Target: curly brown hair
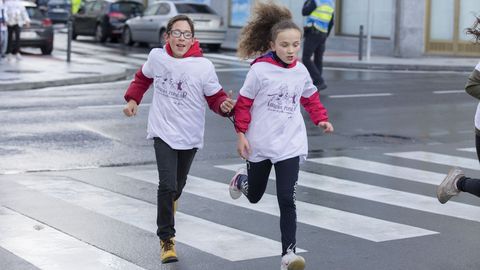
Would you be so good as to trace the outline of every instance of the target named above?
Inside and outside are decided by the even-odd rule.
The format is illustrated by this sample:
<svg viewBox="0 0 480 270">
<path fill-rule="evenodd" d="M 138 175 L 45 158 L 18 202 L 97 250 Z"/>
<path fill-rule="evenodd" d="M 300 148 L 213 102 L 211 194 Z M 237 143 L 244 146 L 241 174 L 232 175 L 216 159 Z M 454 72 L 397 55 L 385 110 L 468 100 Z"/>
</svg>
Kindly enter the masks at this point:
<svg viewBox="0 0 480 270">
<path fill-rule="evenodd" d="M 475 40 L 475 42 L 479 42 L 480 40 L 480 17 L 476 17 L 476 21 L 475 22 L 472 26 L 472 27 L 466 29 L 466 34 L 474 36 Z"/>
<path fill-rule="evenodd" d="M 257 3 L 254 9 L 253 15 L 246 25 L 243 28 L 240 35 L 237 53 L 238 57 L 245 59 L 265 53 L 270 49 L 270 42 L 275 40 L 279 32 L 288 29 L 296 29 L 301 33 L 302 33 L 301 29 L 292 21 L 292 15 L 288 8 L 274 4 L 271 0 L 266 3 Z"/>
</svg>

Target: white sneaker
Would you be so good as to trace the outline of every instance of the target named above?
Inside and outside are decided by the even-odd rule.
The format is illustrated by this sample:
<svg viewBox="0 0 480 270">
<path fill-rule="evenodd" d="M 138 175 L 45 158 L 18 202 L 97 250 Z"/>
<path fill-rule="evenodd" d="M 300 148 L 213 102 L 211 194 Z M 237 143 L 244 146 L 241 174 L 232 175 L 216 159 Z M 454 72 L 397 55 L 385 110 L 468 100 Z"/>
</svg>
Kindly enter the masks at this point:
<svg viewBox="0 0 480 270">
<path fill-rule="evenodd" d="M 9 53 L 8 55 L 7 53 L 7 61 L 11 62 L 12 60 L 13 62 L 13 54 Z"/>
<path fill-rule="evenodd" d="M 242 169 L 241 167 L 232 178 L 230 182 L 229 188 L 229 192 L 232 199 L 237 199 L 241 197 L 242 193 L 237 184 L 240 177 L 241 176 L 247 176 L 247 172 L 245 168 L 242 165 Z"/>
<path fill-rule="evenodd" d="M 305 259 L 301 256 L 297 255 L 290 249 L 288 249 L 286 255 L 282 256 L 281 263 L 281 270 L 303 270 L 305 267 Z"/>
<path fill-rule="evenodd" d="M 16 53 L 18 54 L 15 54 L 15 58 L 19 61 L 22 60 L 22 57 L 20 53 Z"/>
<path fill-rule="evenodd" d="M 437 197 L 440 203 L 444 204 L 454 196 L 459 195 L 460 191 L 457 187 L 457 183 L 460 178 L 464 176 L 464 175 L 463 171 L 458 168 L 452 168 L 447 175 L 443 181 L 437 188 Z"/>
</svg>

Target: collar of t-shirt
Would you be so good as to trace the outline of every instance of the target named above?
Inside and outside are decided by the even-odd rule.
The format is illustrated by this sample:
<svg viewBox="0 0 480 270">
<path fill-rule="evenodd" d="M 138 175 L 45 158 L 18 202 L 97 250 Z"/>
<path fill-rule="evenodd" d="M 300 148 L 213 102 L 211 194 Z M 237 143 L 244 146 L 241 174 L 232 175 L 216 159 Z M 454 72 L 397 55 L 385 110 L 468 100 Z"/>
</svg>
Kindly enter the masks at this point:
<svg viewBox="0 0 480 270">
<path fill-rule="evenodd" d="M 200 47 L 198 40 L 195 40 L 194 44 L 190 47 L 190 48 L 183 56 L 183 58 L 190 57 L 202 57 L 203 55 L 202 49 Z M 174 57 L 172 50 L 169 43 L 168 42 L 165 46 L 165 48 L 167 52 L 170 56 Z"/>
<path fill-rule="evenodd" d="M 282 67 L 283 68 L 291 68 L 296 66 L 297 61 L 296 59 L 290 64 L 288 64 L 282 61 L 274 51 L 271 51 L 255 59 L 251 64 L 252 65 L 256 63 L 265 62 Z"/>
</svg>

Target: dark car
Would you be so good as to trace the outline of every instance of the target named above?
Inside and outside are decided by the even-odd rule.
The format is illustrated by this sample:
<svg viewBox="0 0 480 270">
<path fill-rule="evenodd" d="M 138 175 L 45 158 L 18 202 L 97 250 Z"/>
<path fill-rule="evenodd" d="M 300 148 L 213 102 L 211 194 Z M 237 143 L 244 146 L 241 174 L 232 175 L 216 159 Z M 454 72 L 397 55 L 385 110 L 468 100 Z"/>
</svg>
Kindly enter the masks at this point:
<svg viewBox="0 0 480 270">
<path fill-rule="evenodd" d="M 63 23 L 67 22 L 70 16 L 71 12 L 71 0 L 49 0 L 47 5 L 48 7 L 48 17 L 55 23 L 59 22 Z"/>
<path fill-rule="evenodd" d="M 42 54 L 47 55 L 51 54 L 53 47 L 54 33 L 52 25 L 52 21 L 46 16 L 44 12 L 39 9 L 35 3 L 28 1 L 22 1 L 22 4 L 25 6 L 31 20 L 30 27 L 22 27 L 20 35 L 20 47 L 35 47 L 41 49 Z"/>
<path fill-rule="evenodd" d="M 137 16 L 143 12 L 143 5 L 138 2 L 127 0 L 97 0 L 87 2 L 80 8 L 77 14 L 73 15 L 73 29 L 72 38 L 74 39 L 79 35 L 83 35 L 94 36 L 96 41 L 104 42 L 109 38 L 114 41 L 121 37 L 125 21 L 133 17 Z"/>
</svg>

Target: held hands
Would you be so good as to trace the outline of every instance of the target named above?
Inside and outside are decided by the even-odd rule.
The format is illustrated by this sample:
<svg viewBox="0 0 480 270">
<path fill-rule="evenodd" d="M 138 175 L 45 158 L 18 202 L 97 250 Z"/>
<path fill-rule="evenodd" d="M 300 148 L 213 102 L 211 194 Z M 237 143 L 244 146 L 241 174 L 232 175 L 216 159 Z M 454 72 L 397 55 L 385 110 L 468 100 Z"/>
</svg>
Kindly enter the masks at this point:
<svg viewBox="0 0 480 270">
<path fill-rule="evenodd" d="M 323 128 L 324 133 L 332 133 L 334 130 L 333 125 L 329 122 L 319 122 L 318 125 L 319 127 Z"/>
<path fill-rule="evenodd" d="M 251 149 L 249 145 L 248 141 L 244 133 L 238 133 L 237 151 L 241 158 L 245 159 L 249 158 L 248 157 L 251 153 Z"/>
<path fill-rule="evenodd" d="M 124 114 L 128 117 L 135 116 L 138 110 L 138 106 L 136 102 L 133 99 L 128 102 L 123 110 Z"/>
<path fill-rule="evenodd" d="M 221 111 L 226 114 L 231 112 L 231 111 L 234 107 L 235 106 L 235 102 L 232 98 L 233 94 L 233 91 L 229 91 L 227 95 L 227 99 L 223 102 L 222 103 L 220 106 Z"/>
</svg>

